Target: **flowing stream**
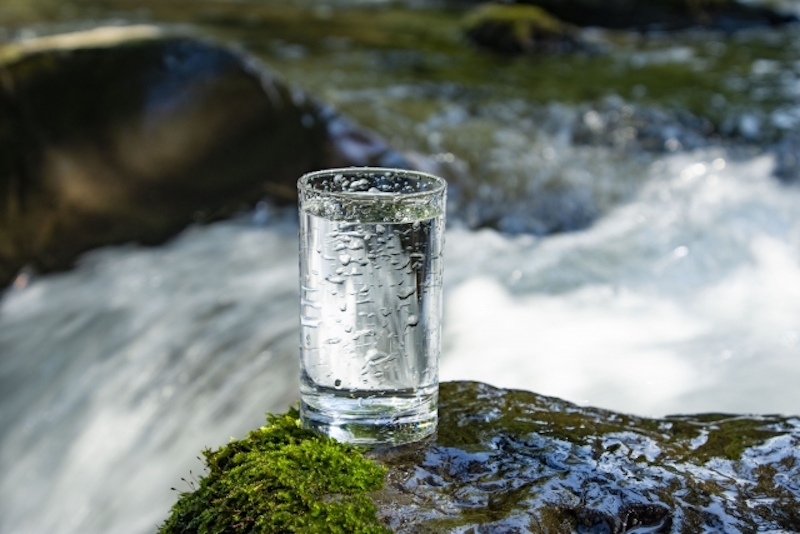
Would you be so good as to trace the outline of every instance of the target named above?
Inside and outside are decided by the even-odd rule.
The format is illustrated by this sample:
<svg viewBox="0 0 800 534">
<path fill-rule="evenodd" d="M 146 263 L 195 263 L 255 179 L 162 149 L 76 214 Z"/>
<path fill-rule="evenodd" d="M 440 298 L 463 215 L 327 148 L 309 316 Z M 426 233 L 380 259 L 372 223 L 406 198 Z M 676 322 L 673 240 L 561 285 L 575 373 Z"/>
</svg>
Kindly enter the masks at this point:
<svg viewBox="0 0 800 534">
<path fill-rule="evenodd" d="M 377 79 L 370 85 L 341 62 L 342 82 L 332 89 L 323 79 L 325 54 L 316 56 L 301 45 L 268 42 L 271 60 L 281 71 L 385 134 L 390 141 L 455 176 L 445 250 L 445 308 L 441 380 L 472 379 L 561 397 L 571 401 L 644 415 L 713 411 L 800 414 L 800 188 L 773 175 L 786 161 L 784 152 L 762 148 L 800 127 L 800 63 L 791 58 L 800 45 L 795 28 L 769 38 L 756 32 L 739 40 L 777 41 L 782 54 L 747 58 L 748 92 L 766 95 L 759 108 L 731 107 L 730 139 L 709 143 L 692 121 L 655 111 L 633 93 L 585 103 L 543 103 L 531 97 L 476 83 Z M 161 247 L 107 247 L 87 254 L 71 272 L 41 276 L 22 273 L 0 301 L 0 533 L 153 533 L 180 491 L 191 489 L 202 466 L 194 456 L 262 424 L 264 412 L 284 410 L 297 400 L 298 311 L 297 214 L 265 202 L 252 212 L 228 221 L 190 228 Z M 689 34 L 638 56 L 624 48 L 613 61 L 686 64 L 697 60 L 703 37 Z M 332 48 L 340 61 L 363 53 Z M 402 70 L 419 58 L 396 55 Z"/>
</svg>

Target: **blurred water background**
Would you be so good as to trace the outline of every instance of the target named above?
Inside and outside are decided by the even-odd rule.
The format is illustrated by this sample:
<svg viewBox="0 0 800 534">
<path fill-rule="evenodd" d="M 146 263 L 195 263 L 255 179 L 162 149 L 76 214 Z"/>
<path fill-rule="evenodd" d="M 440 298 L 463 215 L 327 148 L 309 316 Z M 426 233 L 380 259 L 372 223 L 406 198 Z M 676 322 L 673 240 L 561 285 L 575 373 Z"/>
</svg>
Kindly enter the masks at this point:
<svg viewBox="0 0 800 534">
<path fill-rule="evenodd" d="M 472 379 L 561 397 L 574 402 L 645 415 L 696 412 L 800 413 L 800 328 L 800 32 L 797 25 L 749 29 L 730 34 L 709 30 L 649 33 L 590 29 L 584 35 L 600 53 L 507 58 L 473 48 L 461 35 L 462 10 L 410 2 L 132 2 L 41 2 L 8 2 L 0 8 L 0 39 L 10 41 L 107 24 L 154 23 L 212 38 L 255 55 L 291 85 L 301 87 L 383 136 L 393 147 L 452 178 L 445 263 L 446 289 L 442 380 Z M 227 220 L 190 227 L 160 247 L 109 246 L 84 255 L 72 271 L 50 274 L 20 273 L 0 300 L 0 533 L 153 533 L 177 495 L 170 488 L 187 489 L 201 467 L 194 455 L 262 424 L 264 411 L 282 411 L 297 399 L 297 226 L 295 209 L 266 201 Z M 800 1 L 772 2 L 785 12 L 800 14 Z"/>
</svg>

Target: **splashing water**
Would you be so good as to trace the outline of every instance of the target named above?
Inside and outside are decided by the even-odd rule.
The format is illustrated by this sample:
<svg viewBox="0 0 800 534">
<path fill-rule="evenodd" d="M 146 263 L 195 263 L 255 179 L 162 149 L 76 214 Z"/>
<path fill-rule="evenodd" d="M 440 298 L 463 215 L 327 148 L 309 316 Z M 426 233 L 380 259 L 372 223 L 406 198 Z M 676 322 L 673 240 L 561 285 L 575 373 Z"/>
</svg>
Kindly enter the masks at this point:
<svg viewBox="0 0 800 534">
<path fill-rule="evenodd" d="M 189 230 L 173 243 L 156 249 L 113 248 L 92 253 L 74 272 L 40 278 L 23 289 L 10 290 L 0 302 L 0 429 L 0 531 L 26 533 L 49 532 L 153 532 L 176 497 L 170 486 L 186 492 L 192 483 L 179 480 L 201 467 L 194 458 L 204 447 L 214 447 L 263 423 L 264 411 L 282 411 L 297 398 L 297 325 L 295 228 L 273 225 L 268 232 L 232 222 Z"/>
<path fill-rule="evenodd" d="M 726 162 L 722 153 L 703 152 L 666 158 L 651 165 L 650 181 L 634 201 L 618 209 L 586 231 L 538 239 L 529 237 L 505 238 L 493 232 L 452 232 L 448 238 L 448 282 L 457 282 L 447 298 L 443 379 L 467 378 L 559 396 L 578 402 L 648 415 L 708 411 L 797 413 L 800 409 L 800 394 L 793 385 L 800 371 L 799 351 L 800 329 L 800 191 L 779 185 L 770 175 L 773 159 L 767 156 L 739 163 Z"/>
</svg>

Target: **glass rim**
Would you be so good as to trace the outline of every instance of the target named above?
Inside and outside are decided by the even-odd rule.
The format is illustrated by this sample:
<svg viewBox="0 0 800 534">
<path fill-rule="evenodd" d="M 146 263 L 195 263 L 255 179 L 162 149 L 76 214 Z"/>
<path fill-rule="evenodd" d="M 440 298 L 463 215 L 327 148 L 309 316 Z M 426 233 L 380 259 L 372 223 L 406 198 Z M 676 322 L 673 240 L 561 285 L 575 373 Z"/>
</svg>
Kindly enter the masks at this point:
<svg viewBox="0 0 800 534">
<path fill-rule="evenodd" d="M 427 172 L 405 169 L 385 167 L 344 167 L 319 170 L 307 173 L 300 177 L 297 182 L 298 190 L 302 193 L 311 193 L 338 198 L 371 200 L 395 198 L 412 199 L 437 196 L 445 192 L 447 188 L 447 183 L 443 178 Z M 354 191 L 325 191 L 313 187 L 309 181 L 320 176 L 350 173 L 356 172 L 391 173 L 429 179 L 434 185 L 431 190 L 407 193 L 403 192 L 376 192 Z"/>
</svg>

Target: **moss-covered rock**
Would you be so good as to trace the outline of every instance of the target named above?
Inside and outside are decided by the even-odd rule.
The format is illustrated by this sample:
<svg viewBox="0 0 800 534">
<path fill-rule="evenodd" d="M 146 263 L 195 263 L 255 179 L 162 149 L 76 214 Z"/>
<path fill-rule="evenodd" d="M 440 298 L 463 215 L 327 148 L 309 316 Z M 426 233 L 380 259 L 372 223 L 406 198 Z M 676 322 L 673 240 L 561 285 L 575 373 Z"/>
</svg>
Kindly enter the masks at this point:
<svg viewBox="0 0 800 534">
<path fill-rule="evenodd" d="M 465 19 L 465 33 L 475 44 L 505 54 L 534 53 L 559 53 L 596 49 L 582 40 L 578 27 L 595 26 L 622 29 L 653 30 L 680 30 L 693 27 L 702 27 L 733 31 L 755 26 L 779 25 L 797 21 L 796 17 L 778 13 L 766 7 L 745 5 L 733 0 L 518 0 L 509 2 L 482 4 L 468 13 Z"/>
<path fill-rule="evenodd" d="M 781 14 L 767 7 L 750 5 L 746 5 L 735 0 L 521 0 L 517 3 L 535 5 L 547 10 L 559 19 L 580 26 L 592 26 L 646 30 L 679 30 L 691 27 L 707 27 L 729 31 L 733 31 L 750 27 L 786 24 L 797 20 L 795 16 Z"/>
<path fill-rule="evenodd" d="M 495 51 L 507 54 L 530 53 L 563 53 L 575 50 L 582 46 L 578 41 L 576 28 L 557 19 L 539 7 L 526 5 L 485 4 L 470 12 L 465 18 L 465 30 L 468 37 L 477 44 Z"/>
<path fill-rule="evenodd" d="M 191 492 L 182 493 L 170 516 L 158 531 L 162 534 L 273 533 L 302 532 L 306 533 L 381 534 L 389 531 L 377 519 L 375 506 L 367 494 L 382 487 L 385 470 L 351 447 L 301 428 L 297 412 L 293 410 L 283 416 L 268 416 L 267 425 L 251 432 L 243 440 L 235 440 L 215 451 L 205 450 L 204 455 L 208 471 Z"/>
<path fill-rule="evenodd" d="M 495 388 L 482 383 L 441 383 L 438 436 L 404 448 L 371 451 L 366 456 L 385 467 L 378 467 L 353 449 L 299 429 L 295 411 L 284 417 L 270 417 L 269 425 L 214 452 L 205 452 L 209 471 L 193 492 L 183 494 L 161 532 L 380 532 L 385 528 L 404 533 L 475 532 L 563 533 L 584 532 L 797 532 L 800 526 L 800 417 L 711 414 L 650 419 L 585 407 L 530 392 Z"/>
</svg>

